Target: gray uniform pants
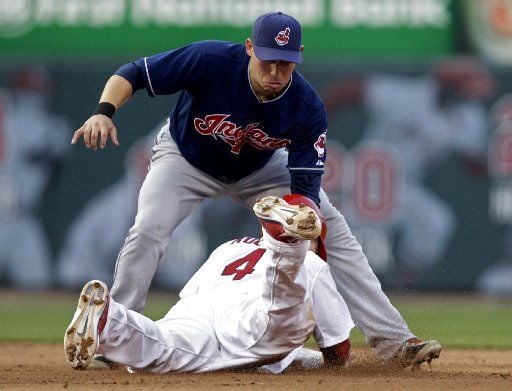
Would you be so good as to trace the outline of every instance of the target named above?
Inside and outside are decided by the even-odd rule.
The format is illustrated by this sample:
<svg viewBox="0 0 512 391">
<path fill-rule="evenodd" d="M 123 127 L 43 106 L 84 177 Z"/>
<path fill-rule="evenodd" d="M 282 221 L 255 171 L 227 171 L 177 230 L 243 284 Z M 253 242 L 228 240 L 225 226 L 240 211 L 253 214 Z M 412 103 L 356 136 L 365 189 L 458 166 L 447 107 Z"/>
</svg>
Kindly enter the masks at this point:
<svg viewBox="0 0 512 391">
<path fill-rule="evenodd" d="M 139 312 L 144 309 L 150 284 L 162 255 L 176 226 L 205 198 L 226 195 L 251 209 L 257 199 L 269 195 L 281 196 L 290 192 L 290 177 L 287 167 L 287 153 L 283 149 L 277 151 L 269 162 L 262 168 L 234 183 L 228 184 L 218 181 L 192 166 L 185 160 L 167 131 L 161 131 L 157 138 L 150 168 L 139 194 L 137 217 L 118 256 L 113 286 L 111 292 L 113 299 L 131 309 Z M 345 300 L 355 324 L 363 332 L 369 345 L 376 348 L 376 355 L 385 358 L 390 357 L 402 343 L 413 336 L 403 319 L 384 293 L 359 244 L 351 233 L 343 216 L 332 206 L 323 190 L 320 191 L 321 209 L 327 221 L 328 231 L 326 242 L 330 267 L 339 292 Z"/>
</svg>

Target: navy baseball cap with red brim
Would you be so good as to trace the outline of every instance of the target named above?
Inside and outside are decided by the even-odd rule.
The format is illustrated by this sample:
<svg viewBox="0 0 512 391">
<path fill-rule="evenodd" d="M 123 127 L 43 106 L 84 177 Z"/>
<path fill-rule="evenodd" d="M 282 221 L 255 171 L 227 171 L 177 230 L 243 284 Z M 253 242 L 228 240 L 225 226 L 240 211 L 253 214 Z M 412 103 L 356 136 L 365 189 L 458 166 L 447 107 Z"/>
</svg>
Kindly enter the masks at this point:
<svg viewBox="0 0 512 391">
<path fill-rule="evenodd" d="M 279 12 L 272 12 L 259 16 L 253 24 L 252 39 L 255 54 L 258 59 L 266 61 L 284 61 L 296 63 L 302 63 L 303 59 L 301 48 L 301 37 L 302 33 L 300 24 L 296 19 L 289 15 Z"/>
</svg>

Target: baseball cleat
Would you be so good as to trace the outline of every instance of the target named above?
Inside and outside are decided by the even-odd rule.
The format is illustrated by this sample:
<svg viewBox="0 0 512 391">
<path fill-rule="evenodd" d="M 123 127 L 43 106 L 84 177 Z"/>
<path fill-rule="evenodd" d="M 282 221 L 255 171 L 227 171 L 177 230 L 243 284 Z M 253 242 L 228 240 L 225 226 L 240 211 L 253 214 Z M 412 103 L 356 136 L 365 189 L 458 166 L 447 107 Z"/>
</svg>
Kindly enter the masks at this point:
<svg viewBox="0 0 512 391">
<path fill-rule="evenodd" d="M 106 284 L 98 280 L 94 280 L 85 284 L 81 293 L 74 316 L 64 335 L 64 350 L 67 361 L 74 369 L 86 369 L 93 357 L 97 349 L 100 335 L 106 323 L 108 311 L 109 293 Z"/>
<path fill-rule="evenodd" d="M 320 219 L 317 215 L 311 208 L 304 204 L 296 205 L 291 205 L 279 197 L 269 196 L 257 200 L 253 208 L 255 213 L 263 227 L 273 238 L 285 242 L 293 242 L 299 240 L 311 240 L 316 238 L 320 235 L 322 227 Z"/>
<path fill-rule="evenodd" d="M 418 366 L 424 362 L 431 363 L 432 360 L 438 358 L 442 349 L 441 344 L 436 340 L 422 341 L 416 338 L 412 338 L 405 343 L 398 353 L 396 359 L 399 364 L 404 367 L 411 366 Z"/>
</svg>

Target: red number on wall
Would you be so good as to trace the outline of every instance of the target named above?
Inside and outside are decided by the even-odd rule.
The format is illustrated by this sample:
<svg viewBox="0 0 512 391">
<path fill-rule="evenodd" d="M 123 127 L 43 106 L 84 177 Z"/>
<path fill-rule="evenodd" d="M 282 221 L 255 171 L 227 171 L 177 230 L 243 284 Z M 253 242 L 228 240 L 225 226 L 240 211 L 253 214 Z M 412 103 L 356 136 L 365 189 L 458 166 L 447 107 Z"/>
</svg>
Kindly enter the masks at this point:
<svg viewBox="0 0 512 391">
<path fill-rule="evenodd" d="M 382 220 L 388 218 L 394 210 L 397 197 L 395 193 L 397 189 L 397 169 L 390 155 L 385 149 L 380 149 L 368 147 L 359 149 L 356 157 L 355 166 L 355 183 L 353 195 L 357 211 L 366 218 L 373 220 Z"/>
</svg>

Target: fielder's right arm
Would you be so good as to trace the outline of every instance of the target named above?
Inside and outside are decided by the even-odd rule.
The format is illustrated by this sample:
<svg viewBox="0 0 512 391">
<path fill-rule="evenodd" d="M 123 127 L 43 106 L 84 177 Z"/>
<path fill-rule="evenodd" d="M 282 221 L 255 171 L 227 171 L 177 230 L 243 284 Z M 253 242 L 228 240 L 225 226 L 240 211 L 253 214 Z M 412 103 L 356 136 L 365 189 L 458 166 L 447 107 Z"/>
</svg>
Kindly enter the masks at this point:
<svg viewBox="0 0 512 391">
<path fill-rule="evenodd" d="M 132 97 L 133 91 L 131 83 L 123 77 L 114 74 L 107 82 L 101 95 L 98 107 L 95 112 L 74 134 L 71 143 L 74 144 L 82 137 L 87 148 L 97 149 L 98 145 L 103 150 L 109 137 L 113 144 L 118 146 L 117 130 L 111 118 L 114 113 Z M 102 111 L 106 108 L 112 107 L 112 111 L 108 112 Z"/>
</svg>

